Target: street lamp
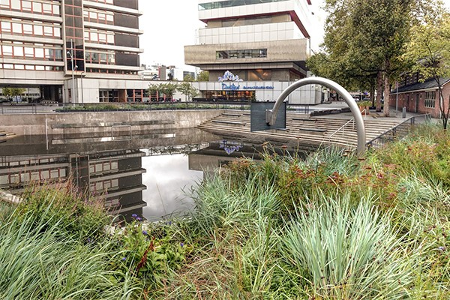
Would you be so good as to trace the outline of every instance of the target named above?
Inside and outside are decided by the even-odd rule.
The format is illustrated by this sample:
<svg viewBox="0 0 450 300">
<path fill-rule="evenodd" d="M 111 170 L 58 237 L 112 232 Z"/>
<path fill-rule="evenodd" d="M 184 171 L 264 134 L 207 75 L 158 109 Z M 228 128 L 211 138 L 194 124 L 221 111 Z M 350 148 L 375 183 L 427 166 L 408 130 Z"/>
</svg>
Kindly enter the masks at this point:
<svg viewBox="0 0 450 300">
<path fill-rule="evenodd" d="M 71 59 L 72 78 L 72 94 L 73 106 L 75 106 L 75 90 L 74 73 L 74 66 L 73 49 L 73 41 L 71 38 L 71 50 L 69 51 L 67 51 L 67 55 L 69 55 Z"/>
</svg>

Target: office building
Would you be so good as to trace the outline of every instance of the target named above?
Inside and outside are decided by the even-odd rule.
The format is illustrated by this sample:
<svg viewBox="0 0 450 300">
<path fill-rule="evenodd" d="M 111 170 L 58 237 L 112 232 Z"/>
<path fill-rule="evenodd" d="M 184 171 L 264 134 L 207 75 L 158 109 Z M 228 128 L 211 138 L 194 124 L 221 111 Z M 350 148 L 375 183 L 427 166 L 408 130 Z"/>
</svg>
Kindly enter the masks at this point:
<svg viewBox="0 0 450 300">
<path fill-rule="evenodd" d="M 49 100 L 70 103 L 142 101 L 144 85 L 139 80 L 138 72 L 141 68 L 138 54 L 144 51 L 139 48 L 139 35 L 143 33 L 139 28 L 139 18 L 141 14 L 138 8 L 138 0 L 0 0 L 0 87 L 40 88 L 40 100 Z"/>
<path fill-rule="evenodd" d="M 312 27 L 312 13 L 310 9 L 311 1 L 307 0 L 253 0 L 237 1 L 199 0 L 199 19 L 205 23 L 207 27 L 199 29 L 197 45 L 190 45 L 185 47 L 185 63 L 209 72 L 209 83 L 198 84 L 203 97 L 208 99 L 241 100 L 273 100 L 292 82 L 304 78 L 308 75 L 305 62 L 310 53 L 310 42 Z M 308 86 L 292 94 L 291 102 L 313 104 L 321 101 L 321 90 L 314 87 Z"/>
</svg>

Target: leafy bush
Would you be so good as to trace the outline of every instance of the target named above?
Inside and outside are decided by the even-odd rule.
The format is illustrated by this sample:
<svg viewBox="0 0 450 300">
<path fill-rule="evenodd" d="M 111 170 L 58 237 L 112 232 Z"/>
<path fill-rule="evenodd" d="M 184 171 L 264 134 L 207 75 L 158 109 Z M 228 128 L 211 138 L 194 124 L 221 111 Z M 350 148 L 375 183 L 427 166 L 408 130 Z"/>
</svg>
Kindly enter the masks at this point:
<svg viewBox="0 0 450 300">
<path fill-rule="evenodd" d="M 113 269 L 121 270 L 125 274 L 131 274 L 142 281 L 147 291 L 154 295 L 158 295 L 158 290 L 170 283 L 170 279 L 174 271 L 178 270 L 184 262 L 186 258 L 186 253 L 191 252 L 191 247 L 175 237 L 175 224 L 154 223 L 150 224 L 144 224 L 139 216 L 133 214 L 133 221 L 116 232 L 115 239 L 118 243 L 116 246 L 117 251 L 123 254 L 121 261 L 114 264 Z"/>
</svg>

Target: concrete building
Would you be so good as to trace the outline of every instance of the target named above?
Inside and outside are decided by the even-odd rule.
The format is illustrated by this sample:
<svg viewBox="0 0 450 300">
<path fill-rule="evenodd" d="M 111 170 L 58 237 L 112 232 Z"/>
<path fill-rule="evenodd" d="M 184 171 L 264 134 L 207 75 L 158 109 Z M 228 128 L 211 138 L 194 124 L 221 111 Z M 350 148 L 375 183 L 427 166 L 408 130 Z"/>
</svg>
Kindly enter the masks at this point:
<svg viewBox="0 0 450 300">
<path fill-rule="evenodd" d="M 143 90 L 147 88 L 139 79 L 138 73 L 141 69 L 138 54 L 144 51 L 139 48 L 139 35 L 143 33 L 139 28 L 139 17 L 142 13 L 138 10 L 138 0 L 63 0 L 59 1 L 41 0 L 0 0 L 0 87 L 40 88 L 41 100 L 50 100 L 69 103 L 141 101 L 143 96 Z"/>
<path fill-rule="evenodd" d="M 312 14 L 310 10 L 311 0 L 253 0 L 237 1 L 199 0 L 199 19 L 208 26 L 199 30 L 199 40 L 197 45 L 185 46 L 185 63 L 209 72 L 209 83 L 204 86 L 199 86 L 203 98 L 210 99 L 243 100 L 274 100 L 290 83 L 308 76 L 305 62 L 310 53 L 310 33 L 312 29 Z M 313 86 L 308 86 L 301 89 L 304 93 L 293 94 L 289 103 L 313 104 L 320 103 L 323 99 L 321 89 Z"/>
</svg>

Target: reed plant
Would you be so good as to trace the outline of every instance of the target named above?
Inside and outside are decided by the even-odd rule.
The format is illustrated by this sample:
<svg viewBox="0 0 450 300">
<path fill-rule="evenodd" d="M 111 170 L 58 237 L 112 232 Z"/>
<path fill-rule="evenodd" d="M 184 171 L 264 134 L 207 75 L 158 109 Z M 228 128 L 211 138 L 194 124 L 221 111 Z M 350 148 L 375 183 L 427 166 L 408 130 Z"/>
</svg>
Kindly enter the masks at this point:
<svg viewBox="0 0 450 300">
<path fill-rule="evenodd" d="M 142 293 L 142 286 L 131 275 L 109 270 L 106 266 L 112 261 L 121 259 L 121 254 L 109 250 L 111 245 L 105 242 L 101 245 L 87 245 L 79 241 L 77 235 L 61 229 L 61 222 L 51 222 L 45 221 L 58 216 L 38 220 L 30 213 L 26 213 L 20 220 L 12 214 L 8 220 L 0 226 L 0 263 L 1 267 L 0 278 L 0 298 L 6 300 L 49 299 L 133 299 Z"/>
<path fill-rule="evenodd" d="M 103 201 L 101 197 L 94 198 L 82 193 L 75 189 L 69 181 L 56 184 L 52 186 L 44 185 L 32 185 L 26 189 L 22 196 L 24 200 L 14 212 L 15 217 L 21 220 L 26 214 L 30 219 L 34 217 L 37 223 L 42 222 L 43 217 L 48 225 L 51 226 L 57 222 L 61 232 L 65 231 L 69 233 L 78 235 L 78 239 L 90 242 L 100 240 L 104 237 L 104 227 L 112 222 L 112 218 L 108 215 Z"/>
<path fill-rule="evenodd" d="M 381 215 L 372 205 L 370 199 L 362 199 L 357 207 L 350 206 L 349 195 L 338 198 L 326 198 L 321 204 L 313 203 L 308 210 L 297 211 L 294 219 L 285 227 L 286 232 L 283 236 L 283 255 L 300 274 L 304 273 L 304 278 L 308 283 L 305 288 L 309 289 L 310 297 L 325 299 L 404 299 L 408 297 L 408 290 L 413 282 L 413 269 L 416 252 L 405 252 L 406 248 L 392 227 L 387 215 Z"/>
</svg>

